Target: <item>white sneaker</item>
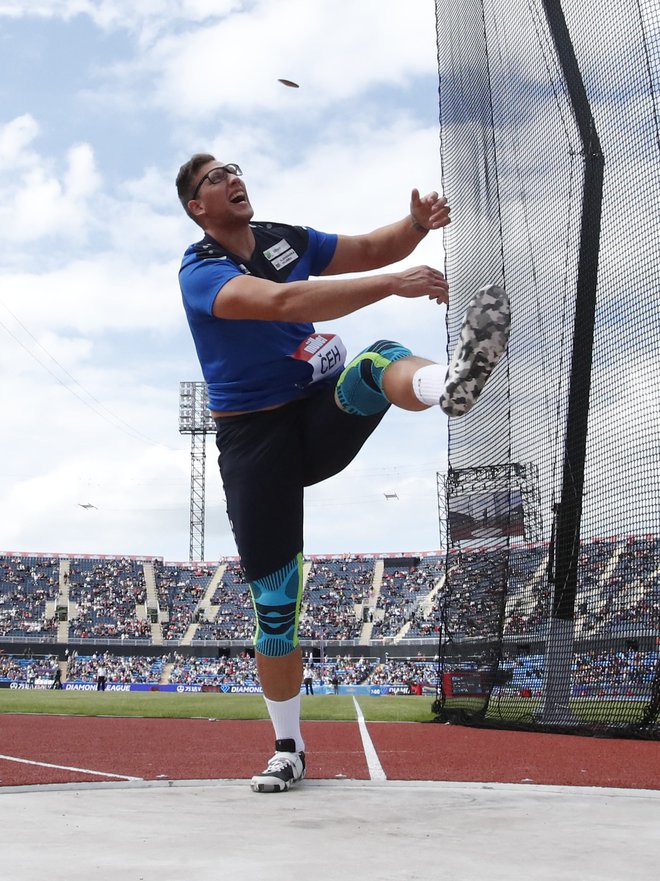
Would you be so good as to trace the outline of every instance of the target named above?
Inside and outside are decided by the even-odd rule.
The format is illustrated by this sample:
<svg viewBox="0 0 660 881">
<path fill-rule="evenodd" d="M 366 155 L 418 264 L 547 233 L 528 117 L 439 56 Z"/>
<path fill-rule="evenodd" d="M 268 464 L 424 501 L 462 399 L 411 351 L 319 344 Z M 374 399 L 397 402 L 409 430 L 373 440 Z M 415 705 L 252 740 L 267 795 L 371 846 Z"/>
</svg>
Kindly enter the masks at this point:
<svg viewBox="0 0 660 881">
<path fill-rule="evenodd" d="M 439 401 L 441 409 L 448 415 L 454 417 L 465 415 L 475 404 L 487 380 L 505 351 L 509 339 L 511 316 L 508 296 L 502 288 L 496 285 L 489 285 L 479 291 L 468 308 L 448 370 L 444 388 Z"/>
<path fill-rule="evenodd" d="M 288 790 L 291 786 L 304 778 L 306 769 L 304 752 L 295 750 L 295 742 L 292 738 L 275 741 L 275 754 L 269 761 L 266 769 L 260 774 L 253 776 L 251 780 L 251 789 L 256 792 L 279 792 Z"/>
</svg>

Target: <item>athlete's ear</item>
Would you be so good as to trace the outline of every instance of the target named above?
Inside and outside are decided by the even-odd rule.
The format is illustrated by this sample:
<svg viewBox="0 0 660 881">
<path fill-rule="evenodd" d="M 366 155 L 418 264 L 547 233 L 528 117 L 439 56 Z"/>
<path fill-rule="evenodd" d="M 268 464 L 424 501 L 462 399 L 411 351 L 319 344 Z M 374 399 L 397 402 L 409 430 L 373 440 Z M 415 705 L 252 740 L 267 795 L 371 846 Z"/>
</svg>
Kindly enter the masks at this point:
<svg viewBox="0 0 660 881">
<path fill-rule="evenodd" d="M 196 199 L 191 199 L 187 204 L 188 210 L 191 214 L 195 216 L 199 216 L 205 212 L 200 202 Z"/>
</svg>

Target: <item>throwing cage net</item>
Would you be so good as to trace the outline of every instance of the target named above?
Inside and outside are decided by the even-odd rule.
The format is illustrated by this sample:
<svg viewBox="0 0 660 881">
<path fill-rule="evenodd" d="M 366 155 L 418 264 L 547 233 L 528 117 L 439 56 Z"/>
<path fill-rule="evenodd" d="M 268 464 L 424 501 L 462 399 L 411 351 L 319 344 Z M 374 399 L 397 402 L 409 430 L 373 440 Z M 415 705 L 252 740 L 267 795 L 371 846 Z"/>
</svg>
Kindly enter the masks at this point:
<svg viewBox="0 0 660 881">
<path fill-rule="evenodd" d="M 491 281 L 504 285 L 511 299 L 512 331 L 507 355 L 496 369 L 476 407 L 467 416 L 449 421 L 449 470 L 442 488 L 448 546 L 444 588 L 440 605 L 440 686 L 435 708 L 439 720 L 654 737 L 660 736 L 660 305 L 660 12 L 656 0 L 604 0 L 596 6 L 577 0 L 436 0 L 443 186 L 453 212 L 444 243 L 451 300 L 447 318 L 450 354 L 468 304 L 478 288 Z"/>
</svg>

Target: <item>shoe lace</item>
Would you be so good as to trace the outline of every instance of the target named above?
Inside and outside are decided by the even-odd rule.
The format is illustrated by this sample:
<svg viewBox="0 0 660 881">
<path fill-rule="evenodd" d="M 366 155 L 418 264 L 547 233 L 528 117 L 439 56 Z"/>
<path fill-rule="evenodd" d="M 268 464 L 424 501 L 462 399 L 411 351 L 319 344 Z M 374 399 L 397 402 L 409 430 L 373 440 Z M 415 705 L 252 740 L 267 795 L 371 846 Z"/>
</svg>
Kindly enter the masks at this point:
<svg viewBox="0 0 660 881">
<path fill-rule="evenodd" d="M 277 753 L 268 761 L 267 772 L 275 772 L 285 769 L 283 768 L 294 766 L 293 757 L 288 754 Z"/>
</svg>

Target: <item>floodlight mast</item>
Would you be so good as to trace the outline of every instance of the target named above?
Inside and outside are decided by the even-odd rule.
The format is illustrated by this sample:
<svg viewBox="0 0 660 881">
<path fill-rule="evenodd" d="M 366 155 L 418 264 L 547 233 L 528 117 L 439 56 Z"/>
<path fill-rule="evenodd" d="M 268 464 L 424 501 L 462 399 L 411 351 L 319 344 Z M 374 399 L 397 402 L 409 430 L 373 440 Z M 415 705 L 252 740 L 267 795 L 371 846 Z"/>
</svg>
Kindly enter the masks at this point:
<svg viewBox="0 0 660 881">
<path fill-rule="evenodd" d="M 205 480 L 206 434 L 215 432 L 215 425 L 208 408 L 208 390 L 205 382 L 181 382 L 179 401 L 179 433 L 191 435 L 190 521 L 189 534 L 189 561 L 195 562 L 204 560 L 205 507 Z"/>
</svg>

